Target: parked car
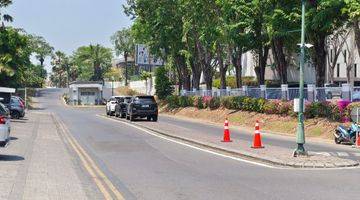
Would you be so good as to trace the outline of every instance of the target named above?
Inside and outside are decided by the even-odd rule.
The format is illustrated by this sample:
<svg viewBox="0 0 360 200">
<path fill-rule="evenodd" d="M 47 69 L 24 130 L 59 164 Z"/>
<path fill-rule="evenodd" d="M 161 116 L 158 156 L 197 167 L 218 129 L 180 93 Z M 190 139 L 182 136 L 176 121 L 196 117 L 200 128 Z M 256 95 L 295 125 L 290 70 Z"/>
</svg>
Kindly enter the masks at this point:
<svg viewBox="0 0 360 200">
<path fill-rule="evenodd" d="M 10 130 L 11 132 L 10 123 L 10 112 L 6 106 L 4 104 L 0 103 L 0 146 L 5 147 L 8 142 L 10 138 Z"/>
<path fill-rule="evenodd" d="M 106 114 L 112 116 L 115 114 L 115 106 L 116 106 L 118 101 L 122 98 L 124 97 L 120 96 L 113 96 L 111 97 L 110 97 L 108 101 L 106 103 Z"/>
<path fill-rule="evenodd" d="M 11 118 L 15 119 L 19 119 L 25 116 L 25 104 L 23 100 L 19 97 L 15 96 L 12 96 L 10 102 L 11 103 L 7 106 L 10 111 L 10 114 Z"/>
<path fill-rule="evenodd" d="M 119 98 L 115 107 L 115 116 L 118 117 L 125 118 L 126 116 L 127 110 L 127 106 L 129 102 L 130 102 L 132 97 L 130 96 L 126 96 Z"/>
<path fill-rule="evenodd" d="M 152 120 L 153 121 L 157 121 L 158 119 L 158 106 L 155 100 L 154 96 L 134 96 L 128 104 L 127 109 L 127 114 L 126 118 L 131 121 L 134 121 L 135 118 L 147 118 L 148 121 Z"/>
</svg>

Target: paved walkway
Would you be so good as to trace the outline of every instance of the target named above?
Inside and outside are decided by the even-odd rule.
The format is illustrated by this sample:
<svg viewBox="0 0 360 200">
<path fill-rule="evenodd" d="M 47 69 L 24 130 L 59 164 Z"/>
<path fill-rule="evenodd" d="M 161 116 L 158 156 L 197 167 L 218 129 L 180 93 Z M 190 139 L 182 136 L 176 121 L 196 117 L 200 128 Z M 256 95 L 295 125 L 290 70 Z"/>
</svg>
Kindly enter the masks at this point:
<svg viewBox="0 0 360 200">
<path fill-rule="evenodd" d="M 11 125 L 12 129 L 11 134 L 12 138 L 11 142 L 7 147 L 0 149 L 0 186 L 1 190 L 0 195 L 0 199 L 80 199 L 96 199 L 98 194 L 89 191 L 96 191 L 96 188 L 84 178 L 82 170 L 77 163 L 77 160 L 66 146 L 58 132 L 53 119 L 49 113 L 28 112 L 26 118 L 22 120 L 14 120 Z"/>
</svg>

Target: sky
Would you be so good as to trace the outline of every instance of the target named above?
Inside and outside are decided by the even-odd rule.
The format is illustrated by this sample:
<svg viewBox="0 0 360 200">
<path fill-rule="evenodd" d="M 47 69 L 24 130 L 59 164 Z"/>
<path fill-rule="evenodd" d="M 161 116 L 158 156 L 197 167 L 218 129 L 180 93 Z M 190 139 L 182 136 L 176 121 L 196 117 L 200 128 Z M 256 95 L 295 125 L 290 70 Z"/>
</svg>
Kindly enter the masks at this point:
<svg viewBox="0 0 360 200">
<path fill-rule="evenodd" d="M 112 47 L 110 40 L 110 36 L 119 29 L 131 26 L 131 20 L 123 12 L 122 6 L 127 0 L 106 0 L 102 1 L 96 0 L 13 0 L 13 4 L 6 11 L 14 17 L 14 22 L 10 25 L 20 28 L 24 28 L 26 32 L 44 37 L 56 50 L 60 50 L 70 54 L 80 46 L 92 44 L 101 44 L 107 47 Z"/>
</svg>

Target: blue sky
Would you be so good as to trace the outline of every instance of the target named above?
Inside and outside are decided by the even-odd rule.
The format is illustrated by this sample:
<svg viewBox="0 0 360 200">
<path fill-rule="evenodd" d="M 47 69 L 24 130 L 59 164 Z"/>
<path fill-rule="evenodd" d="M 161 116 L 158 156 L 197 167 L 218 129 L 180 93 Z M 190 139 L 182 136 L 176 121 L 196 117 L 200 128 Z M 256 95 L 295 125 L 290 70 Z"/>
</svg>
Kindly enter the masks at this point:
<svg viewBox="0 0 360 200">
<path fill-rule="evenodd" d="M 130 20 L 123 12 L 122 4 L 127 0 L 107 0 L 103 1 L 95 0 L 14 0 L 13 3 L 7 10 L 14 18 L 13 26 L 24 28 L 27 32 L 42 36 L 53 46 L 57 49 L 70 54 L 79 46 L 98 43 L 111 48 L 110 36 L 116 31 L 124 27 L 128 27 L 132 24 Z"/>
</svg>

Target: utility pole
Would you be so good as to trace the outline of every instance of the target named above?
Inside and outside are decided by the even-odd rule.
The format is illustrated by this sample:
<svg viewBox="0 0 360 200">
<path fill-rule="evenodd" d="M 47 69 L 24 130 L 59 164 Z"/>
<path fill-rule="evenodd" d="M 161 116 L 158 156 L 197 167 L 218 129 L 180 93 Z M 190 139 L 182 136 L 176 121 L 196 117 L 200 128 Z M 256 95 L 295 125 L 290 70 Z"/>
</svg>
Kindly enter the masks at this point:
<svg viewBox="0 0 360 200">
<path fill-rule="evenodd" d="M 304 74 L 305 54 L 305 10 L 305 4 L 306 4 L 305 0 L 301 0 L 302 2 L 302 15 L 301 36 L 301 42 L 300 46 L 301 50 L 300 61 L 300 78 L 299 82 L 300 86 L 299 90 L 299 105 L 298 120 L 297 135 L 296 140 L 297 144 L 297 148 L 294 152 L 294 157 L 307 155 L 307 153 L 304 147 L 305 142 L 304 123 L 304 112 L 303 114 L 304 106 Z"/>
</svg>

